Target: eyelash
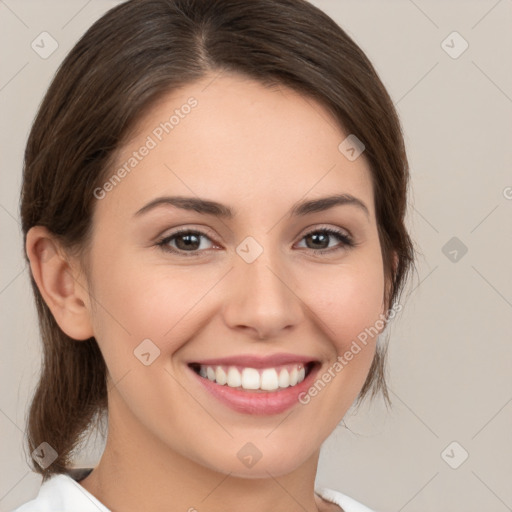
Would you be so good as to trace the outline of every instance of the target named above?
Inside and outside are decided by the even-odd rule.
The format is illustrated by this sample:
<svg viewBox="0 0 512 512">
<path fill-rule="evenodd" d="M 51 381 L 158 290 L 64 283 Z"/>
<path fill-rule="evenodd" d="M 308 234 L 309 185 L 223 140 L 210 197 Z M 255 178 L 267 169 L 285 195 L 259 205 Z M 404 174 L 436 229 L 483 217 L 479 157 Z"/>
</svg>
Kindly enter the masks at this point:
<svg viewBox="0 0 512 512">
<path fill-rule="evenodd" d="M 187 228 L 182 228 L 167 236 L 159 240 L 155 245 L 165 252 L 181 255 L 188 257 L 198 256 L 202 251 L 197 250 L 191 251 L 185 251 L 173 248 L 168 245 L 170 241 L 184 234 L 192 234 L 201 237 L 205 237 L 213 242 L 207 234 L 200 231 Z M 336 252 L 344 248 L 352 248 L 357 245 L 351 236 L 341 231 L 331 228 L 318 228 L 307 233 L 300 239 L 302 240 L 310 235 L 320 233 L 326 234 L 337 237 L 341 241 L 341 245 L 333 248 L 323 249 L 311 249 L 309 250 L 315 254 L 322 255 L 329 253 Z"/>
</svg>

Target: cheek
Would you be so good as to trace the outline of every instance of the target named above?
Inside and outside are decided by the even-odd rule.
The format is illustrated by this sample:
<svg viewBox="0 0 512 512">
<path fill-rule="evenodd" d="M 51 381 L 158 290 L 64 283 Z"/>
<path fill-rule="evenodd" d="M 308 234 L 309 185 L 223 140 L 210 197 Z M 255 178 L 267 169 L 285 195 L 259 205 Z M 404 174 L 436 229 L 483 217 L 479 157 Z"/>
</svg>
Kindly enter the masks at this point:
<svg viewBox="0 0 512 512">
<path fill-rule="evenodd" d="M 163 265 L 147 268 L 140 264 L 135 266 L 127 257 L 103 262 L 101 266 L 97 264 L 94 277 L 95 285 L 94 293 L 97 305 L 94 321 L 96 336 L 103 350 L 110 353 L 109 359 L 115 364 L 123 358 L 133 358 L 133 352 L 143 340 L 150 339 L 163 353 L 172 354 L 192 336 L 191 325 L 198 331 L 206 301 L 201 304 L 206 295 L 219 279 L 216 272 L 210 269 L 201 271 L 198 266 L 176 267 L 171 272 L 169 266 Z"/>
<path fill-rule="evenodd" d="M 381 260 L 373 253 L 366 258 L 362 257 L 355 263 L 348 263 L 319 270 L 315 274 L 308 287 L 301 290 L 302 296 L 310 298 L 307 304 L 316 319 L 316 327 L 322 330 L 325 339 L 324 350 L 327 362 L 312 385 L 300 400 L 304 407 L 303 414 L 313 423 L 317 417 L 325 418 L 325 435 L 335 428 L 360 391 L 366 379 L 375 354 L 376 343 L 379 333 L 383 328 L 382 316 L 383 310 L 384 277 Z"/>
<path fill-rule="evenodd" d="M 308 306 L 318 319 L 317 325 L 322 328 L 325 335 L 340 354 L 348 350 L 354 340 L 365 340 L 365 332 L 368 345 L 376 341 L 375 328 L 382 330 L 381 314 L 383 313 L 384 278 L 381 260 L 372 255 L 367 258 L 362 258 L 356 263 L 341 264 L 317 271 L 307 286 L 302 289 L 303 296 L 308 298 Z"/>
</svg>

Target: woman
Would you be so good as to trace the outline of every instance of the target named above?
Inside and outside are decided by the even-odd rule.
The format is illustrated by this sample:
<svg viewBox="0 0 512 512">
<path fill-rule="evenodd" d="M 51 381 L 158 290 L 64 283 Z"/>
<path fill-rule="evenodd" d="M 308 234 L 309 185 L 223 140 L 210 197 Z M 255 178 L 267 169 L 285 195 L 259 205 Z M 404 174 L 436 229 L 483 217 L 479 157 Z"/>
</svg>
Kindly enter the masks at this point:
<svg viewBox="0 0 512 512">
<path fill-rule="evenodd" d="M 362 511 L 370 509 L 338 491 L 314 488 L 320 447 L 353 403 L 381 391 L 388 400 L 384 378 L 384 349 L 376 340 L 400 306 L 399 297 L 414 258 L 412 244 L 404 224 L 408 178 L 408 167 L 399 121 L 390 98 L 368 59 L 343 30 L 321 11 L 303 0 L 131 0 L 112 9 L 92 26 L 65 59 L 43 101 L 27 142 L 21 206 L 23 229 L 44 346 L 43 370 L 30 409 L 27 432 L 33 467 L 44 479 L 38 497 L 17 510 L 124 510 L 253 510 Z M 88 429 L 108 417 L 108 432 L 104 453 L 96 468 L 73 469 L 73 456 Z"/>
</svg>

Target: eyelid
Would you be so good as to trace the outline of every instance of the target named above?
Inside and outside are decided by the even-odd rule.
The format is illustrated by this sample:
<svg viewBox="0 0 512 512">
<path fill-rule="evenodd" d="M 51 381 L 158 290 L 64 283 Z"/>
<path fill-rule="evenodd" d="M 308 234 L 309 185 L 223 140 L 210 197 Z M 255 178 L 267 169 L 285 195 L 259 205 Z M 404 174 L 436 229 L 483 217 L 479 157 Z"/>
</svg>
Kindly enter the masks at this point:
<svg viewBox="0 0 512 512">
<path fill-rule="evenodd" d="M 299 235 L 301 239 L 305 236 L 313 232 L 325 230 L 331 230 L 339 232 L 345 235 L 353 241 L 354 238 L 351 232 L 347 229 L 339 226 L 328 224 L 313 224 L 303 229 Z"/>
<path fill-rule="evenodd" d="M 201 225 L 186 225 L 184 226 L 180 226 L 175 228 L 171 228 L 165 231 L 160 235 L 156 236 L 156 241 L 160 241 L 162 240 L 182 233 L 195 232 L 207 237 L 213 242 L 218 243 L 214 241 L 217 237 L 216 233 L 211 229 L 205 226 Z"/>
<path fill-rule="evenodd" d="M 214 248 L 191 251 L 186 251 L 173 248 L 168 245 L 169 239 L 179 236 L 182 233 L 194 233 L 199 237 L 204 237 L 210 240 L 213 245 L 219 245 L 216 241 L 216 236 L 212 236 L 212 230 L 203 225 L 199 228 L 191 226 L 182 226 L 174 229 L 166 234 L 160 235 L 157 239 L 155 245 L 167 253 L 175 254 L 187 257 L 200 257 L 210 252 Z M 342 227 L 323 224 L 314 224 L 304 229 L 298 236 L 299 243 L 308 235 L 318 232 L 328 232 L 330 236 L 338 236 L 341 243 L 334 247 L 322 249 L 316 249 L 302 248 L 307 252 L 311 252 L 314 254 L 324 254 L 333 253 L 345 249 L 349 249 L 358 245 L 350 231 Z"/>
<path fill-rule="evenodd" d="M 194 225 L 188 225 L 175 228 L 168 232 L 165 231 L 160 235 L 156 237 L 156 242 L 166 238 L 185 232 L 197 232 L 209 238 L 213 242 L 215 242 L 216 234 L 214 231 L 207 227 L 202 225 L 197 225 L 198 227 Z M 324 230 L 324 229 L 338 231 L 353 240 L 354 238 L 351 232 L 345 228 L 334 226 L 327 224 L 312 224 L 301 231 L 298 236 L 300 241 L 305 236 L 313 232 Z"/>
<path fill-rule="evenodd" d="M 323 226 L 319 225 L 306 229 L 299 237 L 298 243 L 302 242 L 309 235 L 316 233 L 327 233 L 329 237 L 335 237 L 338 239 L 338 243 L 334 247 L 330 247 L 319 249 L 301 248 L 301 251 L 315 255 L 325 256 L 336 255 L 342 251 L 346 251 L 354 248 L 360 244 L 355 240 L 351 233 L 347 230 L 338 226 L 335 227 L 327 225 Z"/>
<path fill-rule="evenodd" d="M 217 250 L 219 245 L 212 234 L 212 230 L 203 225 L 199 228 L 189 226 L 181 226 L 167 233 L 165 233 L 159 236 L 153 245 L 168 255 L 175 255 L 179 257 L 190 258 L 198 258 L 207 257 L 212 250 Z M 188 251 L 177 249 L 169 245 L 171 241 L 170 239 L 174 239 L 183 233 L 186 234 L 194 233 L 199 238 L 206 238 L 216 247 L 200 250 Z"/>
</svg>

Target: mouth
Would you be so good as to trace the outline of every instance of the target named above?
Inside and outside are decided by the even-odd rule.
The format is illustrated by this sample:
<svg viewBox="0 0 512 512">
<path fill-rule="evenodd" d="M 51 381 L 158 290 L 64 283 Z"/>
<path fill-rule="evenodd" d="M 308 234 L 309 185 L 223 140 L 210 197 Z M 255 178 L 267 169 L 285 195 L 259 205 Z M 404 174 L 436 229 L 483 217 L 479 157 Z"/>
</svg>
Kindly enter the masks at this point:
<svg viewBox="0 0 512 512">
<path fill-rule="evenodd" d="M 272 414 L 277 414 L 291 408 L 299 402 L 299 396 L 311 386 L 321 366 L 320 361 L 305 357 L 288 355 L 277 355 L 272 357 L 262 358 L 247 356 L 201 361 L 195 361 L 187 364 L 193 376 L 200 383 L 200 388 L 217 399 L 221 403 L 240 413 L 265 415 Z"/>
<path fill-rule="evenodd" d="M 218 385 L 225 386 L 233 389 L 257 392 L 274 392 L 298 385 L 309 375 L 317 363 L 314 360 L 307 363 L 295 363 L 264 368 L 257 368 L 232 365 L 208 365 L 196 363 L 190 363 L 189 366 L 197 375 Z"/>
</svg>

